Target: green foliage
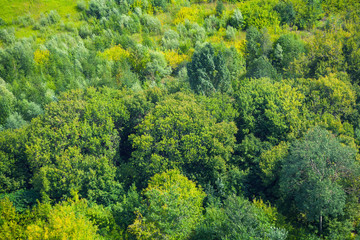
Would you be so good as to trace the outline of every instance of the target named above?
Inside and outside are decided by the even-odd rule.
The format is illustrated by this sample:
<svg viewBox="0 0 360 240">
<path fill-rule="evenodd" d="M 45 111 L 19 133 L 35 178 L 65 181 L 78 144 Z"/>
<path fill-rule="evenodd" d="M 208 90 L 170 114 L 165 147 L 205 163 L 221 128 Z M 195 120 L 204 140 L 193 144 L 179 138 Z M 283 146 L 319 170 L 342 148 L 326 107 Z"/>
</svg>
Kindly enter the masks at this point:
<svg viewBox="0 0 360 240">
<path fill-rule="evenodd" d="M 272 184 L 278 179 L 280 174 L 281 164 L 284 158 L 288 156 L 288 152 L 289 146 L 284 142 L 280 142 L 279 145 L 275 146 L 269 150 L 266 151 L 261 154 L 260 159 L 259 165 L 263 173 L 262 178 L 263 182 L 268 185 Z"/>
<path fill-rule="evenodd" d="M 24 227 L 19 224 L 18 223 L 19 219 L 19 215 L 17 214 L 13 205 L 11 201 L 7 198 L 3 198 L 1 199 L 0 200 L 0 238 L 3 239 L 17 239 L 24 238 Z"/>
<path fill-rule="evenodd" d="M 240 133 L 241 137 L 251 132 L 262 140 L 269 140 L 275 142 L 287 139 L 292 139 L 297 137 L 304 127 L 305 121 L 303 114 L 307 111 L 303 108 L 304 95 L 289 85 L 281 82 L 274 82 L 266 78 L 264 79 L 260 79 L 246 80 L 236 86 L 235 92 L 236 108 L 240 114 L 237 123 L 238 128 L 242 130 Z"/>
<path fill-rule="evenodd" d="M 225 11 L 225 7 L 222 1 L 220 1 L 220 0 L 216 2 L 216 16 L 222 16 L 223 12 Z"/>
<path fill-rule="evenodd" d="M 25 232 L 26 238 L 30 240 L 41 239 L 79 239 L 101 239 L 99 234 L 97 234 L 98 228 L 89 218 L 86 213 L 87 209 L 87 201 L 75 199 L 75 201 L 65 201 L 52 207 L 46 204 L 42 204 L 35 209 L 35 221 L 28 225 Z"/>
<path fill-rule="evenodd" d="M 220 21 L 215 15 L 212 15 L 205 19 L 204 24 L 204 28 L 205 28 L 208 35 L 214 35 L 220 27 L 221 26 Z"/>
<path fill-rule="evenodd" d="M 330 76 L 321 77 L 318 79 L 298 79 L 296 84 L 299 89 L 305 96 L 305 102 L 308 109 L 312 112 L 320 115 L 327 114 L 331 114 L 337 118 L 345 118 L 353 114 L 354 114 L 355 109 L 356 94 L 353 89 L 350 83 L 345 80 L 343 81 L 333 74 L 329 75 Z"/>
<path fill-rule="evenodd" d="M 15 112 L 11 114 L 10 114 L 6 120 L 5 124 L 4 125 L 5 129 L 16 129 L 21 127 L 25 125 L 26 123 L 26 122 L 19 113 Z"/>
<path fill-rule="evenodd" d="M 230 40 L 235 40 L 236 30 L 236 29 L 230 26 L 228 26 L 226 30 L 225 39 Z"/>
<path fill-rule="evenodd" d="M 221 209 L 215 206 L 209 206 L 206 210 L 206 212 L 204 221 L 196 230 L 195 236 L 191 239 L 265 239 L 284 240 L 287 236 L 287 232 L 285 229 L 277 228 L 273 222 L 274 218 L 270 214 L 277 215 L 276 210 L 266 206 L 266 205 L 261 202 L 255 202 L 255 204 L 251 204 L 248 200 L 231 194 L 224 202 L 224 207 Z M 271 211 L 265 212 L 262 208 L 267 209 Z"/>
<path fill-rule="evenodd" d="M 256 79 L 263 78 L 268 78 L 275 79 L 277 78 L 277 74 L 276 70 L 272 65 L 269 59 L 265 56 L 260 56 L 260 57 L 256 59 L 249 65 L 248 66 L 246 77 L 251 78 L 258 78 Z"/>
<path fill-rule="evenodd" d="M 56 103 L 49 105 L 44 115 L 34 120 L 27 131 L 31 132 L 31 136 L 27 143 L 26 151 L 31 169 L 34 173 L 33 182 L 34 186 L 44 194 L 48 194 L 51 198 L 59 199 L 63 196 L 69 196 L 71 190 L 77 190 L 81 195 L 99 203 L 108 204 L 117 199 L 121 186 L 114 180 L 116 171 L 113 160 L 119 143 L 119 134 L 124 123 L 129 117 L 124 105 L 121 92 L 108 89 L 97 91 L 91 88 L 84 91 L 76 91 L 66 94 Z"/>
<path fill-rule="evenodd" d="M 7 193 L 18 190 L 22 188 L 28 187 L 30 183 L 31 173 L 27 160 L 25 152 L 25 146 L 27 139 L 26 129 L 20 129 L 18 130 L 7 130 L 0 133 L 0 193 Z"/>
<path fill-rule="evenodd" d="M 295 142 L 290 149 L 289 157 L 284 160 L 281 175 L 280 189 L 288 201 L 292 201 L 295 205 L 298 211 L 304 213 L 308 221 L 317 221 L 320 217 L 319 228 L 320 234 L 322 228 L 321 216 L 335 216 L 343 213 L 346 199 L 346 193 L 340 179 L 345 179 L 356 173 L 355 156 L 355 150 L 349 147 L 343 145 L 329 132 L 318 127 L 315 127 L 307 132 L 304 139 Z"/>
<path fill-rule="evenodd" d="M 215 55 L 214 50 L 211 44 L 207 44 L 195 52 L 190 63 L 187 64 L 187 68 L 190 85 L 195 92 L 199 94 L 210 95 L 215 92 L 225 92 L 229 90 L 230 86 L 229 70 L 226 67 L 224 58 L 221 52 Z"/>
<path fill-rule="evenodd" d="M 146 63 L 145 74 L 147 74 L 150 79 L 154 80 L 158 78 L 161 78 L 167 75 L 169 75 L 171 70 L 169 66 L 167 66 L 167 63 L 164 54 L 160 52 L 157 52 L 153 51 L 155 52 L 150 52 L 150 61 Z"/>
<path fill-rule="evenodd" d="M 27 41 L 17 42 L 9 47 L 4 49 L 0 49 L 0 77 L 4 79 L 8 83 L 12 83 L 16 79 L 22 74 L 27 75 L 31 72 L 34 66 L 33 54 L 32 45 L 31 47 L 32 42 L 28 40 Z"/>
<path fill-rule="evenodd" d="M 120 226 L 122 229 L 126 229 L 132 223 L 133 223 L 136 218 L 136 212 L 139 211 L 142 206 L 142 199 L 139 193 L 138 193 L 135 185 L 132 185 L 128 192 L 127 193 L 123 198 L 121 202 L 118 202 L 112 206 L 112 213 L 113 213 L 116 224 Z"/>
<path fill-rule="evenodd" d="M 196 102 L 193 96 L 187 96 L 183 94 L 175 94 L 158 103 L 158 105 L 147 115 L 142 123 L 137 128 L 137 133 L 131 137 L 134 149 L 133 156 L 133 160 L 134 168 L 138 170 L 136 178 L 142 182 L 154 174 L 173 168 L 178 168 L 187 176 L 191 179 L 195 179 L 201 182 L 215 181 L 226 169 L 227 162 L 229 161 L 234 145 L 236 128 L 232 122 L 217 120 L 206 110 L 204 105 Z"/>
<path fill-rule="evenodd" d="M 0 39 L 3 44 L 7 44 L 9 45 L 15 42 L 15 29 L 13 28 L 3 28 L 1 29 L 0 30 Z"/>
<path fill-rule="evenodd" d="M 177 49 L 179 46 L 179 35 L 176 31 L 170 30 L 169 30 L 164 33 L 164 37 L 162 39 L 162 45 L 163 45 L 165 49 Z"/>
<path fill-rule="evenodd" d="M 160 20 L 150 15 L 144 15 L 142 19 L 142 20 L 144 27 L 143 31 L 150 33 L 159 34 L 161 32 L 161 28 L 162 29 Z"/>
<path fill-rule="evenodd" d="M 59 22 L 61 18 L 59 14 L 58 14 L 56 10 L 55 11 L 51 10 L 47 15 L 42 15 L 39 21 L 40 26 L 45 26 L 55 24 Z"/>
<path fill-rule="evenodd" d="M 300 54 L 305 53 L 305 48 L 304 44 L 301 40 L 297 39 L 295 35 L 282 35 L 274 44 L 274 46 L 276 46 L 274 50 L 274 59 L 276 62 L 277 71 L 282 72 L 284 68 L 285 69 L 289 67 L 291 62 L 293 62 Z"/>
<path fill-rule="evenodd" d="M 230 17 L 228 21 L 228 24 L 233 27 L 237 29 L 242 29 L 242 28 L 244 24 L 244 19 L 242 14 L 240 10 L 239 9 L 235 9 L 233 13 Z"/>
<path fill-rule="evenodd" d="M 264 77 L 277 78 L 276 70 L 271 64 L 268 58 L 271 50 L 271 43 L 268 34 L 266 30 L 259 32 L 255 27 L 251 27 L 247 29 L 246 40 L 246 57 L 247 77 L 252 78 L 260 78 Z"/>
<path fill-rule="evenodd" d="M 35 205 L 40 197 L 42 197 L 34 190 L 27 190 L 21 189 L 8 194 L 2 194 L 0 195 L 0 199 L 3 199 L 8 198 L 11 202 L 11 204 L 15 206 L 16 212 L 21 213 L 25 213 L 26 211 L 27 210 Z"/>
<path fill-rule="evenodd" d="M 302 139 L 308 128 L 319 126 L 333 133 L 341 144 L 357 150 L 360 138 L 358 105 L 359 85 L 359 0 L 250 0 L 246 1 L 130 0 L 50 0 L 44 1 L 0 0 L 0 156 L 0 239 L 91 239 L 91 235 L 96 239 L 141 239 L 284 239 L 288 230 L 288 239 L 317 239 L 313 224 L 317 222 L 318 199 L 334 200 L 334 205 L 326 209 L 323 218 L 323 239 L 355 239 L 359 231 L 358 175 L 341 173 L 318 184 L 310 184 L 300 190 L 315 197 L 301 197 L 312 202 L 301 205 L 295 201 L 294 192 L 284 193 L 283 188 L 284 165 L 294 154 L 294 146 L 308 140 Z M 179 216 L 172 226 L 169 217 L 189 211 L 174 205 L 180 202 L 174 189 L 182 194 L 180 184 L 172 181 L 163 195 L 156 191 L 143 189 L 150 177 L 172 169 L 201 184 L 207 194 L 205 201 L 206 211 L 198 212 L 195 220 Z M 254 199 L 263 198 L 278 206 L 280 211 L 287 214 L 286 220 L 269 204 L 255 199 L 253 203 L 232 194 Z M 59 202 L 76 193 L 87 200 Z M 328 153 L 337 150 L 338 143 L 334 149 L 318 149 Z M 126 231 L 131 223 L 133 232 Z M 89 237 L 81 235 L 89 230 Z"/>
<path fill-rule="evenodd" d="M 358 79 L 360 78 L 360 70 L 359 72 L 360 66 L 359 68 L 360 62 L 360 46 L 359 41 L 360 35 L 355 32 L 349 37 L 346 40 L 344 44 L 344 53 L 346 62 L 348 65 L 347 71 L 351 77 L 352 81 L 358 83 Z"/>
<path fill-rule="evenodd" d="M 310 61 L 308 67 L 310 71 L 310 77 L 316 77 L 329 75 L 331 73 L 336 73 L 345 70 L 345 58 L 343 52 L 343 44 L 342 40 L 344 32 L 331 31 L 324 34 L 316 31 L 315 38 L 310 43 L 308 57 Z"/>
<path fill-rule="evenodd" d="M 239 3 L 239 9 L 240 7 L 244 20 L 244 24 L 246 29 L 252 26 L 258 28 L 256 29 L 261 29 L 267 27 L 274 27 L 278 26 L 280 22 L 279 19 L 278 12 L 274 11 L 274 8 L 278 1 L 268 0 L 262 1 L 264 0 L 255 0 L 251 1 L 247 1 Z"/>
<path fill-rule="evenodd" d="M 6 120 L 12 112 L 15 106 L 16 99 L 12 92 L 7 89 L 6 84 L 0 77 L 0 124 L 4 124 Z"/>
<path fill-rule="evenodd" d="M 294 3 L 290 1 L 279 1 L 279 2 L 276 6 L 275 4 L 274 10 L 278 12 L 280 16 L 281 22 L 283 24 L 293 25 L 294 22 L 296 17 L 296 12 L 294 8 Z"/>
<path fill-rule="evenodd" d="M 202 201 L 206 195 L 201 188 L 197 188 L 195 183 L 189 180 L 185 177 L 177 170 L 172 170 L 159 174 L 157 174 L 150 179 L 148 186 L 143 193 L 147 200 L 147 209 L 143 212 L 139 212 L 137 218 L 133 224 L 129 226 L 129 231 L 136 235 L 137 239 L 187 239 L 192 231 L 201 220 L 202 214 Z"/>
</svg>

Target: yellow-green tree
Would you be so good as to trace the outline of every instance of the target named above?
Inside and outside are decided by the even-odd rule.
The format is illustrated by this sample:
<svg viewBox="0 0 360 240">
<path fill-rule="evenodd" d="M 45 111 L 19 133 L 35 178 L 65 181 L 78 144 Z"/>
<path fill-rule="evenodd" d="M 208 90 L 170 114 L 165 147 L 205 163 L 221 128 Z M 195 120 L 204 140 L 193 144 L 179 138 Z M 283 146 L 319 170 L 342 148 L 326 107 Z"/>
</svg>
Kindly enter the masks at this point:
<svg viewBox="0 0 360 240">
<path fill-rule="evenodd" d="M 17 213 L 13 204 L 8 198 L 2 198 L 4 199 L 0 199 L 0 239 L 19 239 L 24 238 L 23 234 L 24 230 L 23 226 L 19 223 L 19 214 Z"/>
<path fill-rule="evenodd" d="M 137 239 L 166 239 L 175 240 L 188 239 L 189 235 L 196 227 L 200 222 L 202 218 L 202 204 L 205 194 L 201 188 L 196 187 L 196 184 L 185 177 L 177 170 L 171 170 L 166 172 L 153 176 L 144 192 L 147 202 L 147 206 L 145 210 L 138 213 L 137 218 L 133 224 L 129 226 L 129 231 L 136 235 Z"/>
<path fill-rule="evenodd" d="M 49 240 L 66 239 L 81 240 L 86 239 L 90 240 L 101 239 L 97 232 L 98 228 L 93 223 L 86 214 L 86 211 L 88 207 L 86 200 L 81 200 L 75 199 L 75 201 L 66 201 L 52 207 L 48 204 L 42 204 L 34 211 L 36 217 L 32 223 L 26 227 L 26 235 L 28 240 Z"/>
</svg>

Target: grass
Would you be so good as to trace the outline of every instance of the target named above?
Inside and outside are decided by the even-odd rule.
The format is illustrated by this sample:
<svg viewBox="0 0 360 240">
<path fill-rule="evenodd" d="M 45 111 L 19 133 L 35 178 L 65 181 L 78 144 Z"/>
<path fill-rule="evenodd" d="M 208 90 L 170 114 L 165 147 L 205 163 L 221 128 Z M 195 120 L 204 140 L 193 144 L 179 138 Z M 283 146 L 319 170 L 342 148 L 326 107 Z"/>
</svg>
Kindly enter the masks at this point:
<svg viewBox="0 0 360 240">
<path fill-rule="evenodd" d="M 76 8 L 77 0 L 0 0 L 0 4 L 1 8 L 0 13 L 0 17 L 7 23 L 11 24 L 13 19 L 15 19 L 19 16 L 22 16 L 27 14 L 32 16 L 34 19 L 38 19 L 40 17 L 41 13 L 45 13 L 51 10 L 56 10 L 62 18 L 66 17 L 68 15 L 74 16 L 78 13 Z"/>
<path fill-rule="evenodd" d="M 0 10 L 0 17 L 10 26 L 15 28 L 15 36 L 18 38 L 29 37 L 34 35 L 36 36 L 41 35 L 38 30 L 34 30 L 33 26 L 22 27 L 18 25 L 13 24 L 13 20 L 17 19 L 20 16 L 28 15 L 35 20 L 38 20 L 42 14 L 46 14 L 52 10 L 56 10 L 61 17 L 61 21 L 65 24 L 72 22 L 72 25 L 76 26 L 80 24 L 81 22 L 79 17 L 80 15 L 76 7 L 77 3 L 77 0 L 0 0 L 0 6 L 3 6 Z M 47 27 L 49 28 L 53 28 L 53 32 L 60 31 L 64 31 L 61 29 L 59 29 L 59 24 L 52 26 Z M 87 2 L 88 0 L 84 1 Z"/>
</svg>

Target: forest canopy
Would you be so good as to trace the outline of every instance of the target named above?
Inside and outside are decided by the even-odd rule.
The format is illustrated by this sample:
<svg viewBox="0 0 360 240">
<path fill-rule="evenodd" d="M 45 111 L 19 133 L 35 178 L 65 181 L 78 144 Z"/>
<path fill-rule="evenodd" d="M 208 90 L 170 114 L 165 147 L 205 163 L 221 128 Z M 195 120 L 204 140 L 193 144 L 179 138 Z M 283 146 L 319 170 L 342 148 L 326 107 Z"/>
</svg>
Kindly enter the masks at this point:
<svg viewBox="0 0 360 240">
<path fill-rule="evenodd" d="M 0 239 L 202 239 L 337 240 L 352 240 L 360 238 L 360 170 L 359 166 L 360 128 L 360 3 L 356 0 L 226 0 L 222 1 L 162 0 L 52 0 L 46 1 L 0 0 L 0 140 Z"/>
</svg>

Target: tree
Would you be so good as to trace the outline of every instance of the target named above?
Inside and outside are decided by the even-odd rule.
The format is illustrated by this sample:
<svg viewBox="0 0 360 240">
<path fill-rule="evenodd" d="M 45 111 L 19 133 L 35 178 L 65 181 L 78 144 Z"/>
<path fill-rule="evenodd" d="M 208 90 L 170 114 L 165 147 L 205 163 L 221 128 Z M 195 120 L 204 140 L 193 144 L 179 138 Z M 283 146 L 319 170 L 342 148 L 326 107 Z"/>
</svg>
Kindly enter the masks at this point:
<svg viewBox="0 0 360 240">
<path fill-rule="evenodd" d="M 247 77 L 252 78 L 256 78 L 267 77 L 276 78 L 276 69 L 272 66 L 270 60 L 269 62 L 269 57 L 271 49 L 271 44 L 270 37 L 268 33 L 265 28 L 261 33 L 256 28 L 252 26 L 247 29 L 246 38 L 246 49 L 245 53 L 246 55 L 246 59 Z"/>
<path fill-rule="evenodd" d="M 14 110 L 16 99 L 12 92 L 8 90 L 6 84 L 4 80 L 0 78 L 0 125 L 3 124 L 5 124 L 6 120 L 11 114 Z"/>
<path fill-rule="evenodd" d="M 228 110 L 220 115 L 221 108 L 217 106 L 207 108 L 215 113 L 213 117 L 207 109 L 206 104 L 198 103 L 192 95 L 184 95 L 183 92 L 169 96 L 158 104 L 144 119 L 137 127 L 137 132 L 130 137 L 134 150 L 132 154 L 132 161 L 133 167 L 137 172 L 137 183 L 145 181 L 155 174 L 171 169 L 176 168 L 180 169 L 183 174 L 191 179 L 195 179 L 203 183 L 214 182 L 226 169 L 227 163 L 230 159 L 234 147 L 235 139 L 234 135 L 237 130 L 233 122 L 225 120 L 221 120 L 222 117 L 229 119 L 233 112 Z M 223 108 L 227 109 L 226 104 Z"/>
<path fill-rule="evenodd" d="M 229 25 L 237 29 L 241 29 L 243 27 L 244 23 L 244 20 L 241 12 L 238 8 L 236 9 L 235 9 L 233 13 L 230 17 L 228 21 Z"/>
<path fill-rule="evenodd" d="M 166 239 L 177 240 L 188 239 L 191 232 L 201 220 L 202 214 L 202 204 L 205 194 L 201 188 L 196 187 L 196 184 L 185 177 L 177 170 L 171 170 L 152 177 L 147 188 L 145 189 L 144 194 L 147 200 L 147 206 L 145 210 L 138 213 L 138 217 L 133 224 L 129 226 L 130 232 L 134 233 L 138 239 Z"/>
<path fill-rule="evenodd" d="M 306 122 L 304 116 L 307 110 L 303 108 L 304 95 L 295 88 L 283 82 L 275 82 L 268 79 L 265 78 L 261 79 L 255 79 L 243 81 L 239 85 L 235 87 L 235 104 L 236 108 L 239 112 L 239 117 L 237 123 L 238 128 L 243 131 L 238 131 L 242 138 L 247 134 L 252 133 L 263 141 L 268 140 L 276 144 L 279 141 L 293 138 L 299 135 L 303 128 Z"/>
<path fill-rule="evenodd" d="M 57 200 L 65 196 L 69 197 L 72 190 L 78 190 L 82 197 L 86 197 L 90 200 L 107 205 L 119 199 L 121 191 L 121 186 L 116 180 L 115 158 L 120 141 L 121 131 L 129 117 L 129 113 L 125 108 L 123 92 L 104 88 L 98 91 L 92 88 L 85 90 L 77 90 L 65 94 L 56 102 L 48 105 L 45 114 L 33 120 L 28 129 L 29 139 L 26 144 L 26 155 L 33 175 L 32 182 L 36 189 L 47 196 Z"/>
<path fill-rule="evenodd" d="M 335 74 L 331 74 L 324 77 L 320 77 L 316 79 L 309 78 L 307 79 L 297 79 L 296 83 L 296 87 L 304 94 L 306 107 L 312 112 L 320 116 L 328 114 L 332 115 L 336 118 L 341 119 L 347 119 L 355 113 L 356 99 L 356 93 L 353 87 L 346 78 L 342 79 Z"/>
<path fill-rule="evenodd" d="M 30 185 L 30 179 L 32 175 L 25 153 L 26 149 L 25 145 L 28 140 L 28 137 L 26 131 L 26 127 L 21 129 L 13 130 L 7 130 L 0 132 L 0 193 L 6 193 L 15 191 L 24 188 L 28 188 Z"/>
<path fill-rule="evenodd" d="M 211 44 L 209 43 L 203 47 L 197 50 L 192 57 L 192 61 L 187 64 L 188 75 L 191 88 L 198 94 L 210 95 L 216 91 L 225 92 L 230 89 L 230 76 L 229 71 L 226 66 L 224 58 L 221 52 L 216 55 Z"/>
<path fill-rule="evenodd" d="M 360 74 L 360 40 L 360 36 L 359 31 L 354 31 L 354 32 L 351 36 L 346 38 L 345 40 L 344 47 L 344 52 L 345 58 L 347 65 L 347 71 L 353 81 L 359 84 Z"/>
<path fill-rule="evenodd" d="M 278 72 L 283 72 L 283 69 L 285 69 L 289 67 L 290 63 L 296 59 L 301 53 L 305 53 L 305 47 L 302 41 L 296 38 L 295 35 L 285 34 L 287 35 L 282 35 L 274 44 L 275 47 L 274 52 L 274 56 L 273 56 L 275 61 L 278 61 L 276 65 Z M 281 47 L 281 58 L 279 57 L 279 53 Z"/>
<path fill-rule="evenodd" d="M 276 79 L 277 78 L 277 74 L 276 70 L 272 65 L 268 58 L 265 56 L 260 56 L 260 57 L 254 60 L 248 67 L 246 75 L 249 78 L 263 78 L 267 77 L 272 79 Z"/>
<path fill-rule="evenodd" d="M 229 195 L 225 200 L 221 208 L 212 204 L 206 210 L 205 218 L 204 220 L 195 231 L 195 235 L 191 239 L 195 240 L 199 239 L 200 240 L 205 239 L 209 240 L 222 239 L 220 240 L 234 239 L 238 240 L 245 239 L 251 239 L 258 240 L 262 239 L 275 240 L 285 240 L 287 236 L 287 230 L 275 226 L 276 221 L 279 216 L 276 209 L 265 204 L 260 200 L 253 203 L 250 202 L 242 196 Z"/>
<path fill-rule="evenodd" d="M 20 224 L 19 223 L 19 215 L 16 211 L 15 207 L 14 207 L 12 202 L 7 198 L 3 198 L 1 199 L 0 200 L 0 239 L 23 239 L 25 238 L 24 233 L 24 227 Z"/>
<path fill-rule="evenodd" d="M 60 239 L 72 239 L 76 240 L 87 239 L 91 240 L 102 239 L 98 233 L 98 228 L 90 218 L 88 215 L 89 208 L 86 200 L 75 199 L 75 201 L 70 200 L 68 201 L 64 201 L 52 207 L 49 203 L 44 203 L 40 204 L 33 210 L 33 214 L 36 218 L 26 227 L 26 239 L 33 240 L 47 239 L 51 240 Z"/>
<path fill-rule="evenodd" d="M 226 9 L 222 1 L 220 0 L 218 2 L 217 0 L 216 7 L 216 16 L 221 17 L 223 13 Z"/>
<path fill-rule="evenodd" d="M 355 163 L 355 157 L 356 151 L 350 147 L 344 146 L 329 132 L 318 127 L 315 127 L 307 132 L 304 139 L 297 141 L 291 146 L 289 155 L 283 163 L 280 178 L 280 189 L 282 193 L 288 201 L 293 201 L 298 211 L 305 214 L 308 221 L 319 221 L 319 233 L 322 234 L 322 222 L 324 216 L 336 216 L 343 213 L 346 200 L 346 190 L 341 183 L 344 179 L 348 178 L 352 175 L 357 174 L 356 170 L 358 166 Z"/>
<path fill-rule="evenodd" d="M 286 24 L 291 25 L 294 23 L 296 15 L 296 12 L 294 8 L 294 4 L 291 2 L 279 1 L 279 2 L 274 8 L 274 10 L 278 12 L 280 16 L 281 22 L 282 24 Z"/>
</svg>

